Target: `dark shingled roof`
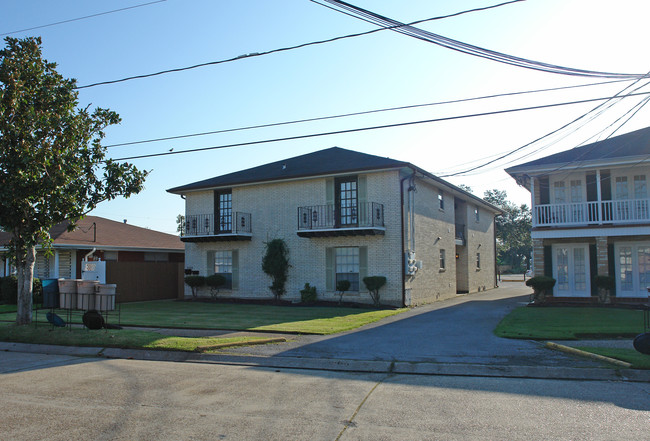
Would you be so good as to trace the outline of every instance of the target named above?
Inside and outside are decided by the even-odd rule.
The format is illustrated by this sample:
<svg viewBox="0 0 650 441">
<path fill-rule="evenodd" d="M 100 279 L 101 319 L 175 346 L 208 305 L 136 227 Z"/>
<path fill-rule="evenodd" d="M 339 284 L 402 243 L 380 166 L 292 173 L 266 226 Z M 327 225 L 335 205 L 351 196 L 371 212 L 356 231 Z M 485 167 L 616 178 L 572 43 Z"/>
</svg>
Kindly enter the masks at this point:
<svg viewBox="0 0 650 441">
<path fill-rule="evenodd" d="M 327 149 L 251 168 L 169 189 L 167 192 L 181 194 L 187 191 L 206 189 L 253 183 L 340 173 L 349 173 L 367 170 L 374 170 L 394 168 L 409 166 L 409 163 L 378 156 L 367 154 L 336 147 Z"/>
<path fill-rule="evenodd" d="M 628 133 L 565 151 L 512 167 L 504 170 L 510 174 L 516 173 L 522 170 L 534 167 L 575 162 L 582 164 L 586 162 L 599 161 L 613 159 L 619 159 L 627 157 L 633 157 L 650 156 L 650 127 Z"/>
<path fill-rule="evenodd" d="M 68 247 L 77 246 L 81 248 L 95 247 L 99 248 L 106 247 L 125 249 L 175 250 L 179 252 L 184 252 L 184 245 L 178 236 L 160 232 L 95 216 L 87 216 L 76 223 L 76 229 L 70 232 L 66 230 L 70 222 L 63 222 L 50 229 L 50 235 L 55 246 L 64 245 Z M 0 232 L 0 246 L 7 244 L 11 237 L 9 233 Z"/>
</svg>

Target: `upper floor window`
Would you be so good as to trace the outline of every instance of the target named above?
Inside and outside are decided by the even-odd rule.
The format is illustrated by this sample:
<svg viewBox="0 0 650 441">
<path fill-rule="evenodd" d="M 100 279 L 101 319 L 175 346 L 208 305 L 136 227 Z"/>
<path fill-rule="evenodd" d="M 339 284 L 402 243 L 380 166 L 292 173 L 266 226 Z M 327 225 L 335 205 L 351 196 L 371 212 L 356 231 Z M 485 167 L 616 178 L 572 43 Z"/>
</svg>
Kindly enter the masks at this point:
<svg viewBox="0 0 650 441">
<path fill-rule="evenodd" d="M 565 203 L 566 202 L 566 198 L 565 185 L 564 181 L 556 181 L 558 182 L 554 182 L 554 202 L 557 204 Z"/>
<path fill-rule="evenodd" d="M 480 220 L 480 212 L 478 206 L 475 206 L 474 209 L 474 217 L 476 222 L 479 222 Z"/>
<path fill-rule="evenodd" d="M 444 249 L 441 249 L 440 251 L 439 258 L 440 264 L 439 268 L 442 270 L 446 269 L 446 253 Z"/>
<path fill-rule="evenodd" d="M 358 181 L 356 176 L 351 177 L 341 178 L 336 179 L 335 184 L 336 191 L 335 195 L 336 199 L 336 207 L 338 212 L 338 216 L 337 220 L 339 225 L 344 226 L 344 225 L 351 226 L 358 224 Z"/>
<path fill-rule="evenodd" d="M 647 192 L 646 175 L 635 175 L 634 178 L 634 195 L 635 199 L 647 199 Z"/>
<path fill-rule="evenodd" d="M 444 210 L 444 199 L 442 190 L 439 190 L 438 197 L 439 204 L 439 208 L 440 210 Z"/>
<path fill-rule="evenodd" d="M 628 199 L 629 195 L 628 188 L 628 180 L 626 176 L 616 177 L 615 184 L 615 195 L 616 199 Z"/>
<path fill-rule="evenodd" d="M 232 191 L 229 189 L 223 190 L 215 191 L 215 231 L 218 233 L 228 233 L 232 232 Z"/>
<path fill-rule="evenodd" d="M 481 257 L 480 253 L 476 253 L 476 268 L 477 270 L 481 268 Z"/>
</svg>

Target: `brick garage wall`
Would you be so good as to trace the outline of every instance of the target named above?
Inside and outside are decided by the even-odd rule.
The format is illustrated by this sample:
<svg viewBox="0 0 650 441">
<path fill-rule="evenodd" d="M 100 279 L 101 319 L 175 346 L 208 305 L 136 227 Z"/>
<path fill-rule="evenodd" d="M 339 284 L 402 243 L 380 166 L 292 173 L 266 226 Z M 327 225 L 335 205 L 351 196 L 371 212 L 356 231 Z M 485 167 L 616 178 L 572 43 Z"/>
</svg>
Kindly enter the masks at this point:
<svg viewBox="0 0 650 441">
<path fill-rule="evenodd" d="M 382 303 L 400 306 L 402 301 L 401 221 L 400 214 L 399 175 L 397 171 L 366 173 L 367 191 L 367 201 L 384 204 L 384 217 L 386 232 L 383 236 L 355 236 L 316 238 L 302 238 L 297 235 L 297 218 L 298 206 L 326 205 L 326 178 L 305 179 L 296 181 L 253 185 L 232 188 L 233 212 L 241 211 L 251 213 L 252 241 L 228 242 L 186 243 L 186 266 L 199 270 L 202 275 L 208 274 L 207 261 L 207 251 L 238 249 L 239 255 L 239 290 L 224 291 L 219 295 L 243 298 L 271 298 L 270 279 L 261 269 L 261 264 L 265 242 L 275 238 L 284 239 L 288 245 L 291 263 L 285 300 L 300 300 L 300 291 L 306 282 L 317 287 L 319 300 L 339 300 L 336 292 L 326 292 L 326 248 L 344 246 L 364 246 L 368 248 L 368 275 L 381 275 L 387 277 L 387 283 L 380 291 Z M 187 215 L 213 213 L 213 192 L 187 193 Z M 344 300 L 367 303 L 372 301 L 361 281 L 362 292 L 346 294 Z M 191 295 L 191 291 L 186 287 L 186 295 Z M 209 295 L 205 289 L 201 295 Z"/>
</svg>

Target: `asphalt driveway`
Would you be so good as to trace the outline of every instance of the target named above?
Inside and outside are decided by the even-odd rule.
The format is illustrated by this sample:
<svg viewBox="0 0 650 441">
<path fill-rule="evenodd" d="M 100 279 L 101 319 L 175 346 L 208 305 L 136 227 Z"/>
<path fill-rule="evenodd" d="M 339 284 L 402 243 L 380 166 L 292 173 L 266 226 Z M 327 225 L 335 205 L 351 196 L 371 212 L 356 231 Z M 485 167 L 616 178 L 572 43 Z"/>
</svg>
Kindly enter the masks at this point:
<svg viewBox="0 0 650 441">
<path fill-rule="evenodd" d="M 228 353 L 268 356 L 331 359 L 398 361 L 503 365 L 575 367 L 598 367 L 600 363 L 548 350 L 535 341 L 505 339 L 497 337 L 492 333 L 499 321 L 513 309 L 527 302 L 530 289 L 521 282 L 504 282 L 500 288 L 480 293 L 460 296 L 452 299 L 413 309 L 407 312 L 355 330 L 332 336 L 299 336 L 291 341 L 282 344 L 232 349 Z"/>
</svg>

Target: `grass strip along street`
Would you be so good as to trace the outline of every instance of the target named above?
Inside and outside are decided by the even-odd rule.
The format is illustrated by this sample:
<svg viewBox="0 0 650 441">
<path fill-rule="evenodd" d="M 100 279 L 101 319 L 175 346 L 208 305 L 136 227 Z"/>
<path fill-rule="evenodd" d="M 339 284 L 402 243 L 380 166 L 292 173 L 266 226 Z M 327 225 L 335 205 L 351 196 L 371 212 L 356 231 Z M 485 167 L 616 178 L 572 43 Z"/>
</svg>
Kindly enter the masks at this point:
<svg viewBox="0 0 650 441">
<path fill-rule="evenodd" d="M 617 339 L 627 339 L 631 340 L 637 335 L 643 332 L 643 312 L 639 310 L 623 308 L 603 307 L 580 307 L 521 307 L 514 310 L 503 319 L 497 326 L 494 332 L 497 336 L 507 338 L 541 340 Z M 581 346 L 578 349 L 631 363 L 634 369 L 650 369 L 650 356 L 639 353 L 633 349 Z"/>
<path fill-rule="evenodd" d="M 342 307 L 310 306 L 286 306 L 196 302 L 153 301 L 122 304 L 120 314 L 121 326 L 137 326 L 159 328 L 233 330 L 326 335 L 347 331 L 399 313 L 407 309 L 373 309 Z M 38 316 L 39 326 L 14 326 L 15 312 L 0 313 L 0 341 L 62 345 L 184 350 L 193 351 L 201 347 L 216 347 L 222 343 L 245 344 L 249 341 L 264 339 L 266 337 L 238 337 L 236 341 L 218 337 L 204 338 L 168 337 L 155 332 L 128 329 L 91 331 L 84 329 L 52 328 L 46 321 L 45 310 L 40 310 Z M 73 324 L 81 324 L 81 313 L 73 316 Z"/>
</svg>

